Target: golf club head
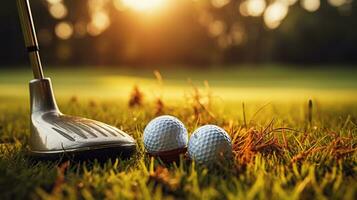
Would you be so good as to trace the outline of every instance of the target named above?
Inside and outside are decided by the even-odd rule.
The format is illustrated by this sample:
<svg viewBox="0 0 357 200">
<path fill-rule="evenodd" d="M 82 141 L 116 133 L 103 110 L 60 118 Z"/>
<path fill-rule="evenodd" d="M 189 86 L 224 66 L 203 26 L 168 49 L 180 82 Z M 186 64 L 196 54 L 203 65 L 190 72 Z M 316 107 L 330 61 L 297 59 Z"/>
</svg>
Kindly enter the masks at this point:
<svg viewBox="0 0 357 200">
<path fill-rule="evenodd" d="M 62 114 L 58 108 L 53 94 L 51 82 L 49 78 L 43 79 L 35 79 L 30 82 L 31 116 L 30 155 L 40 159 L 57 159 L 64 156 L 76 159 L 89 158 L 99 158 L 116 156 L 127 157 L 131 155 L 136 150 L 136 143 L 134 139 L 124 132 L 114 127 L 101 122 L 84 118 L 66 115 Z"/>
</svg>

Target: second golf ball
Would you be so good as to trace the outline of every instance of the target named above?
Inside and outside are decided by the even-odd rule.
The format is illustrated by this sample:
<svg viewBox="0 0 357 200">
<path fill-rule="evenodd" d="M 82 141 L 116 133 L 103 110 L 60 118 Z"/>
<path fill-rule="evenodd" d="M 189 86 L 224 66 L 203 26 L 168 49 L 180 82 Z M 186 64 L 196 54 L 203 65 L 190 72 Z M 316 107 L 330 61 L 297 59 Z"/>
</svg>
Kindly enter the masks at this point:
<svg viewBox="0 0 357 200">
<path fill-rule="evenodd" d="M 183 123 L 175 117 L 167 115 L 165 115 L 156 118 L 149 122 L 144 131 L 143 139 L 144 141 L 144 145 L 148 153 L 157 153 L 179 149 L 187 147 L 188 138 L 188 134 L 186 129 Z"/>
<path fill-rule="evenodd" d="M 232 149 L 231 140 L 229 136 L 224 129 L 214 125 L 205 125 L 195 130 L 191 137 L 189 141 L 188 148 L 188 153 L 190 158 L 201 164 L 212 164 L 230 159 L 232 156 Z"/>
</svg>

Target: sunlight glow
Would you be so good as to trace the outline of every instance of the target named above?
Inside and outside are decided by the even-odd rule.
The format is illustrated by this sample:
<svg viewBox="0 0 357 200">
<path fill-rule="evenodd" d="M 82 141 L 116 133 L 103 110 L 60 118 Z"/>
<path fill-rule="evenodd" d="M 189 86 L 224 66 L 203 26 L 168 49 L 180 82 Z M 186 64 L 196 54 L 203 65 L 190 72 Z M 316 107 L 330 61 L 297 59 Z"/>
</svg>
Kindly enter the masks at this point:
<svg viewBox="0 0 357 200">
<path fill-rule="evenodd" d="M 156 10 L 160 8 L 165 4 L 165 0 L 122 0 L 122 4 L 127 7 L 137 11 L 142 11 L 144 12 Z"/>
</svg>

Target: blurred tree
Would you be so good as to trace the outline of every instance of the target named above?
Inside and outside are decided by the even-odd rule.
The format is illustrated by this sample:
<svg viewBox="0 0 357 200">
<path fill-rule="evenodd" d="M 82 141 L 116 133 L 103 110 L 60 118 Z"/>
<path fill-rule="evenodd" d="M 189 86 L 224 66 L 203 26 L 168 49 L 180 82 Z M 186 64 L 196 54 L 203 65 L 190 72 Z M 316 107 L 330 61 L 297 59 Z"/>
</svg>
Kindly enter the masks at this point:
<svg viewBox="0 0 357 200">
<path fill-rule="evenodd" d="M 241 0 L 180 0 L 175 1 L 161 0 L 85 0 L 78 1 L 63 0 L 33 0 L 31 2 L 43 58 L 47 63 L 60 65 L 135 65 L 139 66 L 148 65 L 169 65 L 178 64 L 185 65 L 206 66 L 211 64 L 260 63 L 278 62 L 315 64 L 336 63 L 355 64 L 357 60 L 357 28 L 356 3 L 352 0 Z M 18 20 L 15 1 L 5 1 L 0 8 L 0 34 L 3 47 L 0 51 L 1 59 L 1 65 L 21 65 L 27 62 Z"/>
</svg>

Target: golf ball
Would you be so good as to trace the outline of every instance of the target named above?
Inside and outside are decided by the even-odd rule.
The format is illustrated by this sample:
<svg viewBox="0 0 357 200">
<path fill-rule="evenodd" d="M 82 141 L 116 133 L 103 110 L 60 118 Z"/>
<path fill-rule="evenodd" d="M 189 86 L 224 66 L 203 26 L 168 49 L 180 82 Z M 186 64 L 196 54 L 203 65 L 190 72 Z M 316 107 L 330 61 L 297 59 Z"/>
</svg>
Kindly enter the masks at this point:
<svg viewBox="0 0 357 200">
<path fill-rule="evenodd" d="M 167 115 L 163 115 L 165 116 L 160 116 L 156 118 L 149 122 L 144 131 L 143 138 L 144 146 L 148 153 L 157 153 L 179 149 L 187 147 L 188 138 L 188 134 L 186 129 L 184 125 L 180 120 L 175 117 Z"/>
<path fill-rule="evenodd" d="M 231 140 L 229 136 L 225 130 L 215 125 L 205 125 L 195 130 L 192 134 L 188 144 L 188 154 L 190 158 L 200 164 L 213 164 L 220 161 L 230 159 L 232 158 L 232 149 Z"/>
</svg>

